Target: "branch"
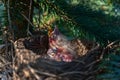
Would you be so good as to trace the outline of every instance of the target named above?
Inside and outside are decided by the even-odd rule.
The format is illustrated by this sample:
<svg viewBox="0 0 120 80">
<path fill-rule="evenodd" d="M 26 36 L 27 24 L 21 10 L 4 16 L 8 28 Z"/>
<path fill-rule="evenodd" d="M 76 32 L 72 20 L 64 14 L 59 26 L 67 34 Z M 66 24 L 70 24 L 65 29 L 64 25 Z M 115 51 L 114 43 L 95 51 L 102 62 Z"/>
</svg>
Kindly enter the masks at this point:
<svg viewBox="0 0 120 80">
<path fill-rule="evenodd" d="M 28 18 L 30 21 L 31 15 L 32 4 L 32 0 L 30 0 L 30 4 L 29 11 L 29 18 Z M 29 21 L 28 23 L 27 30 L 27 34 L 30 34 L 32 37 L 32 33 L 29 31 L 30 25 Z"/>
<path fill-rule="evenodd" d="M 87 75 L 87 73 L 85 72 L 76 71 L 72 71 L 70 72 L 66 72 L 59 75 L 60 76 L 62 77 L 63 76 L 75 74 Z"/>
<path fill-rule="evenodd" d="M 36 72 L 42 75 L 45 75 L 51 77 L 58 77 L 56 75 L 51 73 L 39 71 L 34 69 L 32 67 L 31 68 L 29 64 L 28 67 L 31 71 L 32 72 L 36 73 L 34 72 Z"/>
<path fill-rule="evenodd" d="M 30 20 L 23 14 L 20 12 L 19 12 L 29 23 L 30 25 L 34 27 L 34 26 Z"/>
<path fill-rule="evenodd" d="M 8 14 L 8 19 L 9 25 L 9 29 L 12 30 L 12 27 L 10 14 L 10 0 L 8 0 L 7 10 Z"/>
</svg>

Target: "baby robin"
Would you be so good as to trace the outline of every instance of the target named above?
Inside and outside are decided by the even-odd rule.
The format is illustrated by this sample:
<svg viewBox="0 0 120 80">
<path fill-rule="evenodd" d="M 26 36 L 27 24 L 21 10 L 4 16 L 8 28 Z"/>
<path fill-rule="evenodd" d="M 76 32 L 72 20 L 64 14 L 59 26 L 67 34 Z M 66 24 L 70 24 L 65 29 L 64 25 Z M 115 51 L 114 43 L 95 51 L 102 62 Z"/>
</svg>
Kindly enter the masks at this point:
<svg viewBox="0 0 120 80">
<path fill-rule="evenodd" d="M 53 59 L 57 61 L 61 61 L 70 62 L 75 58 L 76 52 L 75 53 L 73 46 L 72 48 L 70 41 L 66 38 L 68 37 L 66 37 L 61 33 L 60 32 L 58 28 L 59 27 L 55 27 L 53 31 L 51 33 L 49 37 L 49 48 L 47 53 L 51 59 Z"/>
</svg>

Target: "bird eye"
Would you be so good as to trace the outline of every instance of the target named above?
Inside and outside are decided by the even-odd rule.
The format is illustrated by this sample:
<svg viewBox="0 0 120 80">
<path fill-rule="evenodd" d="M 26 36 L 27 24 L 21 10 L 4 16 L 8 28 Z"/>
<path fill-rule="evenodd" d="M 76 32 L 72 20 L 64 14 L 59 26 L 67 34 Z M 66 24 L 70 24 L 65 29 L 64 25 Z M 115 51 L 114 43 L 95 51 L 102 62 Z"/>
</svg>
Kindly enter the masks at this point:
<svg viewBox="0 0 120 80">
<path fill-rule="evenodd" d="M 56 35 L 54 35 L 50 36 L 54 39 L 56 39 Z"/>
</svg>

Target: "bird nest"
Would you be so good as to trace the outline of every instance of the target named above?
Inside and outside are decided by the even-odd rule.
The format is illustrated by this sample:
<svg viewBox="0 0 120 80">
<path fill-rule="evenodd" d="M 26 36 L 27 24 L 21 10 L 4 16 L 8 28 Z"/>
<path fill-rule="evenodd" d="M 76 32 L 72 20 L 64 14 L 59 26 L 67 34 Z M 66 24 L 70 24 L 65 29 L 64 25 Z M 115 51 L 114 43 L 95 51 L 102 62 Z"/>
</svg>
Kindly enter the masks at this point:
<svg viewBox="0 0 120 80">
<path fill-rule="evenodd" d="M 80 39 L 72 40 L 71 43 L 75 45 L 76 45 L 76 50 L 78 54 L 78 57 L 71 62 L 57 61 L 49 59 L 46 55 L 45 55 L 48 48 L 47 46 L 48 46 L 47 40 L 49 39 L 43 35 L 41 35 L 41 36 L 25 38 L 23 38 L 16 40 L 14 44 L 15 48 L 15 61 L 13 65 L 14 71 L 13 75 L 14 75 L 13 79 L 16 80 L 95 80 L 95 74 L 97 73 L 96 68 L 97 68 L 96 65 L 97 59 L 99 58 L 98 56 L 100 52 L 99 48 L 100 49 L 98 44 L 94 42 L 92 42 L 85 40 L 78 40 Z M 37 47 L 35 46 L 39 44 L 39 47 Z M 42 44 L 45 40 L 46 43 Z M 38 40 L 39 42 L 39 43 L 37 42 Z M 41 43 L 40 41 L 41 39 Z M 32 43 L 34 44 L 31 44 Z"/>
<path fill-rule="evenodd" d="M 71 41 L 72 44 L 73 42 L 76 46 L 77 47 L 76 50 L 78 53 L 78 57 L 71 62 L 56 61 L 50 59 L 45 55 L 48 49 L 48 43 L 45 43 L 43 48 L 42 44 L 43 45 L 42 43 L 38 43 L 42 45 L 40 45 L 37 47 L 36 48 L 37 41 L 46 42 L 48 42 L 48 37 L 46 37 L 42 35 L 42 36 L 33 37 L 21 38 L 17 40 L 12 44 L 11 43 L 9 44 L 0 46 L 0 55 L 1 53 L 0 60 L 0 79 L 3 80 L 96 80 L 96 75 L 100 73 L 101 71 L 102 70 L 98 70 L 98 65 L 100 60 L 101 61 L 103 57 L 103 56 L 111 51 L 117 51 L 118 48 L 120 48 L 120 41 L 116 41 L 109 44 L 106 47 L 102 48 L 97 44 L 97 43 L 85 40 L 79 40 L 79 39 Z M 33 44 L 30 43 L 34 43 L 34 45 L 36 47 L 31 47 Z M 39 49 L 43 49 L 41 50 L 39 52 Z M 13 48 L 14 45 L 14 50 Z M 31 46 L 29 47 L 27 46 Z M 42 40 L 39 40 L 40 39 Z M 35 49 L 37 50 L 34 50 Z"/>
</svg>

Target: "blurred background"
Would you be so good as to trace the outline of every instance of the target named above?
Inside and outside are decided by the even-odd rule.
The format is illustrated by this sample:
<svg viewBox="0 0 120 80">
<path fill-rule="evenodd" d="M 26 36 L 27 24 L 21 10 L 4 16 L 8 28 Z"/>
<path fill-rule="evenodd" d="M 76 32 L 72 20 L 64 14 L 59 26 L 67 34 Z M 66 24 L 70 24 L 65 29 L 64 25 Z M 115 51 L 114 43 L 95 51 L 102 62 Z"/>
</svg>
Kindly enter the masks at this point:
<svg viewBox="0 0 120 80">
<path fill-rule="evenodd" d="M 68 39 L 77 39 L 75 38 L 82 39 L 86 39 L 92 41 L 98 42 L 101 46 L 105 46 L 109 43 L 118 40 L 120 40 L 120 0 L 0 0 L 0 45 L 4 44 L 6 40 L 15 40 L 29 36 L 31 36 L 34 32 L 38 30 L 45 34 L 47 34 L 50 30 L 54 29 L 55 24 L 59 28 L 62 33 L 68 37 Z M 120 55 L 116 56 L 114 54 L 114 59 L 111 59 L 111 55 L 108 55 L 112 62 L 118 66 L 114 70 L 118 76 L 114 77 L 115 76 L 110 76 L 114 73 L 107 74 L 103 76 L 99 76 L 100 80 L 119 80 L 120 74 L 120 70 L 118 65 L 118 61 L 120 61 Z M 113 64 L 108 70 L 108 72 L 113 71 Z M 106 58 L 102 61 L 105 62 Z M 108 77 L 112 77 L 111 79 Z M 118 54 L 120 50 L 120 49 L 119 49 Z"/>
</svg>

